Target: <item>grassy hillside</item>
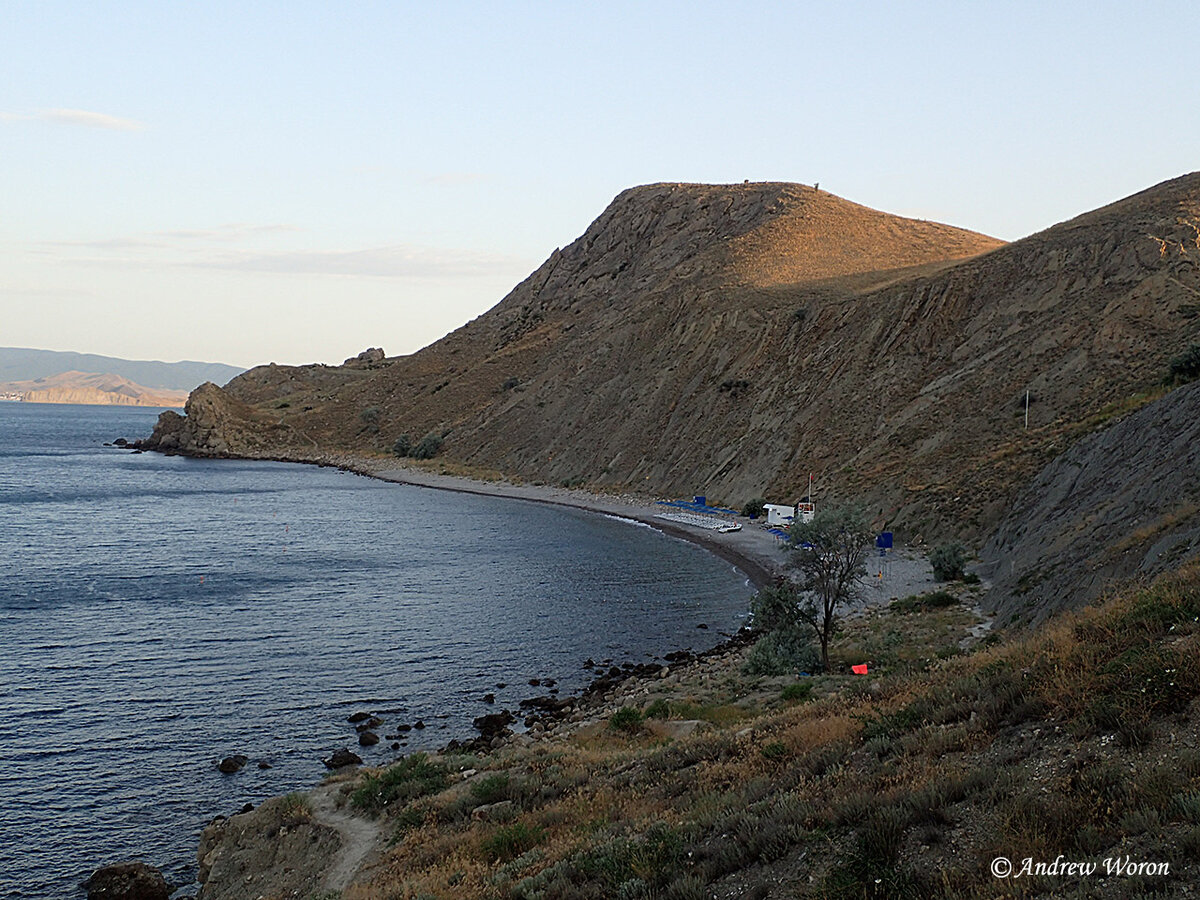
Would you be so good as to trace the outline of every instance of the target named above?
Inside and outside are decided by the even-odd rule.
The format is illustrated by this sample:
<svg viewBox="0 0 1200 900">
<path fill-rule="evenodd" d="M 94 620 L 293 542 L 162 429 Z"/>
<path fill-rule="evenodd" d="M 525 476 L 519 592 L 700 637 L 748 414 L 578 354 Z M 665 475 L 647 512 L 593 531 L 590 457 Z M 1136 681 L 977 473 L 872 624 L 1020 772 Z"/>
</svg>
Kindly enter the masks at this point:
<svg viewBox="0 0 1200 900">
<path fill-rule="evenodd" d="M 872 675 L 763 679 L 744 675 L 741 650 L 683 666 L 668 675 L 619 686 L 576 721 L 485 755 L 412 756 L 392 768 L 332 780 L 346 810 L 376 818 L 390 839 L 381 856 L 341 893 L 341 898 L 733 898 L 933 898 L 1178 896 L 1200 876 L 1200 568 L 1193 567 L 1082 613 L 1064 615 L 1036 636 L 1003 645 L 980 635 L 970 589 L 957 601 L 940 596 L 906 600 L 855 624 L 836 646 L 837 671 L 869 658 Z M 1068 861 L 1166 863 L 1167 874 L 994 878 L 990 869 L 994 858 L 1051 863 L 1061 855 Z M 256 814 L 277 833 L 278 804 Z M 301 799 L 291 798 L 298 823 L 312 820 Z"/>
</svg>

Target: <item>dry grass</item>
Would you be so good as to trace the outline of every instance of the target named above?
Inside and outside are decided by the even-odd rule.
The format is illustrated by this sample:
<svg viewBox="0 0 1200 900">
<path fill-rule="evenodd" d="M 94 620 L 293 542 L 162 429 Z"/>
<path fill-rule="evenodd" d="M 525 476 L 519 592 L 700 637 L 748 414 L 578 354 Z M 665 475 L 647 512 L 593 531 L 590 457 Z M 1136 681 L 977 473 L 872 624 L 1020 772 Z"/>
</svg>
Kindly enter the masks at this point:
<svg viewBox="0 0 1200 900">
<path fill-rule="evenodd" d="M 493 770 L 413 803 L 424 815 L 389 807 L 385 813 L 414 820 L 374 872 L 370 887 L 348 891 L 345 900 L 361 897 L 548 898 L 688 898 L 748 891 L 761 879 L 780 880 L 794 897 L 897 897 L 1088 896 L 1089 885 L 1068 879 L 999 883 L 986 872 L 992 857 L 1098 859 L 1119 853 L 1173 862 L 1168 889 L 1195 879 L 1200 815 L 1200 754 L 1195 716 L 1200 687 L 1200 568 L 1193 568 L 1096 609 L 1063 617 L 1038 635 L 940 662 L 930 651 L 971 624 L 948 609 L 881 613 L 858 626 L 853 639 L 865 646 L 885 640 L 900 618 L 911 625 L 909 646 L 886 673 L 868 679 L 816 678 L 815 700 L 749 715 L 701 734 L 669 742 L 599 727 L 567 741 L 507 749 L 485 763 Z M 501 794 L 515 803 L 512 818 L 502 822 L 472 820 L 470 809 Z M 1117 897 L 1143 889 L 1132 881 L 1115 887 Z"/>
</svg>

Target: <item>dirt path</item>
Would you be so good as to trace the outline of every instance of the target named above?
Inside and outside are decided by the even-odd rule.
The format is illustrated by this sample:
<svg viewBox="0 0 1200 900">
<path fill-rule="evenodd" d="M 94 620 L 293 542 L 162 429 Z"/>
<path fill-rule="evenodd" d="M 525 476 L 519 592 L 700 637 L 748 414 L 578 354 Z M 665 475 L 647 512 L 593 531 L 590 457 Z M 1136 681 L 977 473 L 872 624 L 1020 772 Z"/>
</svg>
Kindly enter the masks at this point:
<svg viewBox="0 0 1200 900">
<path fill-rule="evenodd" d="M 323 785 L 309 792 L 309 798 L 314 818 L 318 823 L 336 830 L 341 838 L 342 844 L 325 876 L 323 890 L 341 892 L 349 885 L 369 855 L 378 848 L 381 842 L 381 829 L 375 821 L 351 815 L 337 807 L 338 785 Z"/>
</svg>

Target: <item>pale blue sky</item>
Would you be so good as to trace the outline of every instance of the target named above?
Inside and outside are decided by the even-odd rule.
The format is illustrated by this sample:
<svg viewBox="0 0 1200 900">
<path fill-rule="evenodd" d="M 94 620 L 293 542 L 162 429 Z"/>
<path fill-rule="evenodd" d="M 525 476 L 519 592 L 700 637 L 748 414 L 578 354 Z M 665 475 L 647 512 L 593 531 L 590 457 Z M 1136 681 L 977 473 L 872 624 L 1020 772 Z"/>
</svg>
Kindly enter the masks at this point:
<svg viewBox="0 0 1200 900">
<path fill-rule="evenodd" d="M 1099 3 L 346 3 L 0 2 L 0 344 L 162 359 L 194 358 L 235 363 L 337 361 L 371 344 L 393 353 L 413 351 L 493 305 L 553 250 L 573 240 L 621 189 L 650 181 L 811 181 L 861 204 L 1015 239 L 1200 166 L 1200 85 L 1193 72 L 1200 39 L 1200 6 Z"/>
</svg>

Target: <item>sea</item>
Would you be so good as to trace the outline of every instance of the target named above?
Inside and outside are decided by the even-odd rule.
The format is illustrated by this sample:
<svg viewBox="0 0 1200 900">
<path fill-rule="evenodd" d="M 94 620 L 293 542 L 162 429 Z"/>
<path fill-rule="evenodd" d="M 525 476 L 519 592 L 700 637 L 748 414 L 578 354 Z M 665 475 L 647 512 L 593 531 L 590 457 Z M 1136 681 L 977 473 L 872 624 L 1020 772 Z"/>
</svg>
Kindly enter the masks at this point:
<svg viewBox="0 0 1200 900">
<path fill-rule="evenodd" d="M 182 895 L 194 895 L 198 833 L 214 817 L 319 782 L 331 751 L 350 746 L 372 765 L 473 735 L 472 720 L 547 691 L 528 680 L 551 678 L 563 696 L 590 680 L 585 661 L 644 662 L 678 649 L 705 650 L 741 626 L 751 589 L 743 572 L 698 547 L 628 521 L 561 507 L 392 484 L 328 468 L 283 463 L 193 459 L 132 452 L 110 443 L 149 435 L 160 410 L 0 402 L 0 898 L 81 898 L 84 879 L 100 865 L 136 858 L 160 867 Z M 386 741 L 364 750 L 347 718 L 360 710 L 383 717 L 383 732 L 421 721 L 398 752 Z M 216 763 L 237 753 L 251 760 L 240 772 L 225 776 Z"/>
</svg>

